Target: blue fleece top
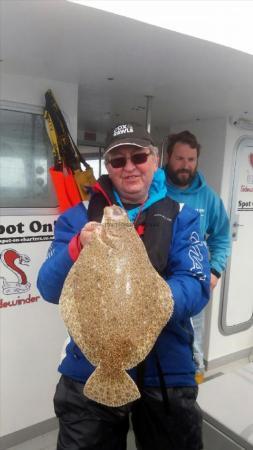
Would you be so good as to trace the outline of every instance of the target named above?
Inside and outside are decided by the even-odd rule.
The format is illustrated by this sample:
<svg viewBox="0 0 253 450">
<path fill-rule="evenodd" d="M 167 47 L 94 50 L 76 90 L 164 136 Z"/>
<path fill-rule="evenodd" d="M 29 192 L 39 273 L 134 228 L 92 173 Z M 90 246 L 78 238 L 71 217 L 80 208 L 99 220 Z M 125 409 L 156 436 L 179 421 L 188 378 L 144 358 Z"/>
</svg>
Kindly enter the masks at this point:
<svg viewBox="0 0 253 450">
<path fill-rule="evenodd" d="M 192 350 L 193 332 L 190 318 L 200 312 L 205 306 L 209 298 L 210 275 L 206 245 L 200 238 L 199 214 L 191 208 L 185 206 L 177 215 L 173 224 L 170 248 L 168 250 L 168 261 L 165 279 L 171 289 L 174 301 L 174 309 L 172 317 L 162 331 L 157 340 L 155 346 L 164 375 L 164 379 L 167 386 L 190 386 L 195 385 L 195 367 Z M 39 272 L 37 286 L 44 299 L 53 303 L 58 303 L 65 279 L 73 263 L 69 253 L 68 245 L 71 240 L 81 229 L 88 220 L 87 213 L 85 206 L 81 203 L 60 215 L 55 227 L 55 238 L 49 250 L 47 258 Z M 82 353 L 72 338 L 66 349 L 66 355 L 59 367 L 60 372 L 69 377 L 84 383 L 95 369 Z M 160 169 L 155 173 L 153 182 L 149 192 L 149 199 L 143 207 L 144 210 L 158 200 L 166 196 L 166 186 L 164 172 Z M 155 354 L 152 349 L 146 360 L 144 379 L 144 386 L 160 386 Z M 131 377 L 136 378 L 136 369 L 134 367 L 130 372 Z"/>
<path fill-rule="evenodd" d="M 214 269 L 220 273 L 225 269 L 227 260 L 230 253 L 231 245 L 229 220 L 222 201 L 216 192 L 212 188 L 208 186 L 204 177 L 199 171 L 196 175 L 190 186 L 185 189 L 180 188 L 174 185 L 168 179 L 167 186 L 168 195 L 176 201 L 180 203 L 182 202 L 193 208 L 200 213 L 200 222 L 201 232 L 206 240 L 210 254 L 210 263 L 211 269 Z"/>
</svg>

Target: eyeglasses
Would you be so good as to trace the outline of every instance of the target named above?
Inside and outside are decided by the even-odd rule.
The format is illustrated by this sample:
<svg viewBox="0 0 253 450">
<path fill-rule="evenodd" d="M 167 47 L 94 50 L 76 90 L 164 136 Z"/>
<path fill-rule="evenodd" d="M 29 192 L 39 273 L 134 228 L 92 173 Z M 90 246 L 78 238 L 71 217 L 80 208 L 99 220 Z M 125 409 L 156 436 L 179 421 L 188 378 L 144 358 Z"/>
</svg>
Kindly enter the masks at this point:
<svg viewBox="0 0 253 450">
<path fill-rule="evenodd" d="M 114 158 L 108 161 L 114 169 L 115 168 L 120 168 L 125 167 L 126 164 L 129 158 L 134 165 L 139 165 L 143 164 L 147 162 L 149 155 L 150 157 L 151 152 L 148 153 L 138 153 L 134 154 L 129 157 L 122 156 Z"/>
</svg>

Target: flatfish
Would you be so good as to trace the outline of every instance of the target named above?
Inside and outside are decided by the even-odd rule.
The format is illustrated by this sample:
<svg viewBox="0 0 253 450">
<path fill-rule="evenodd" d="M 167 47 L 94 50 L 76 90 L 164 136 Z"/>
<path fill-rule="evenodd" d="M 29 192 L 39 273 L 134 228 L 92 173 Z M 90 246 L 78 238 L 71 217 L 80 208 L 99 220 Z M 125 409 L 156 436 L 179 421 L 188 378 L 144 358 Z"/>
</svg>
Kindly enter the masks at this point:
<svg viewBox="0 0 253 450">
<path fill-rule="evenodd" d="M 120 406 L 135 400 L 141 396 L 135 383 L 126 371 L 144 360 L 154 345 L 156 340 L 162 329 L 167 323 L 173 312 L 173 300 L 169 286 L 160 276 L 153 267 L 150 262 L 145 248 L 133 225 L 129 220 L 125 211 L 116 205 L 104 208 L 104 214 L 101 226 L 96 229 L 90 243 L 85 246 L 69 273 L 65 281 L 60 300 L 60 306 L 61 314 L 68 330 L 75 342 L 86 357 L 96 368 L 84 386 L 84 393 L 88 398 L 108 406 Z"/>
</svg>

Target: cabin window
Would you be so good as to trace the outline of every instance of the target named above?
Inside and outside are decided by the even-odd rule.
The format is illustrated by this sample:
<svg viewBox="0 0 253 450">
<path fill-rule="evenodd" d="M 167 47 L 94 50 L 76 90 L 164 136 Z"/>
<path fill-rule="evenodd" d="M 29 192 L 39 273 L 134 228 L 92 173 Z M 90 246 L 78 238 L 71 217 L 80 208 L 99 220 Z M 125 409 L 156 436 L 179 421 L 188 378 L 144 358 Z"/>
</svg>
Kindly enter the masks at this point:
<svg viewBox="0 0 253 450">
<path fill-rule="evenodd" d="M 81 146 L 79 146 L 79 150 L 82 155 L 89 165 L 92 167 L 95 178 L 98 179 L 101 175 L 106 174 L 107 174 L 107 171 L 105 167 L 104 160 L 102 157 L 102 149 L 97 147 Z"/>
<path fill-rule="evenodd" d="M 5 109 L 0 109 L 0 125 L 1 129 L 0 148 L 0 207 L 5 208 L 22 208 L 35 207 L 44 208 L 57 206 L 57 202 L 48 170 L 53 163 L 51 145 L 45 128 L 43 115 L 39 114 Z"/>
</svg>

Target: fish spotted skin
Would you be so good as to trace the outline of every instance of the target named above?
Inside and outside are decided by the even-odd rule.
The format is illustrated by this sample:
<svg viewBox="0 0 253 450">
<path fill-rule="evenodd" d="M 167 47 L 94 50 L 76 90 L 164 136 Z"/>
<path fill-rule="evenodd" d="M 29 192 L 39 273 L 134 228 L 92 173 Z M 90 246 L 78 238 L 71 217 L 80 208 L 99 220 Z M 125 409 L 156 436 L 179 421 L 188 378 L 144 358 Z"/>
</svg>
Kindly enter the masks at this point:
<svg viewBox="0 0 253 450">
<path fill-rule="evenodd" d="M 173 313 L 173 302 L 171 292 L 167 283 L 163 280 L 150 263 L 146 250 L 133 225 L 129 220 L 124 210 L 115 205 L 105 208 L 101 227 L 95 231 L 93 239 L 81 252 L 79 257 L 71 269 L 65 281 L 60 300 L 61 314 L 71 336 L 86 357 L 96 368 L 86 383 L 84 389 L 85 395 L 93 400 L 108 406 L 121 406 L 137 399 L 140 395 L 137 387 L 125 370 L 134 367 L 144 359 L 152 349 L 159 334 Z"/>
</svg>

